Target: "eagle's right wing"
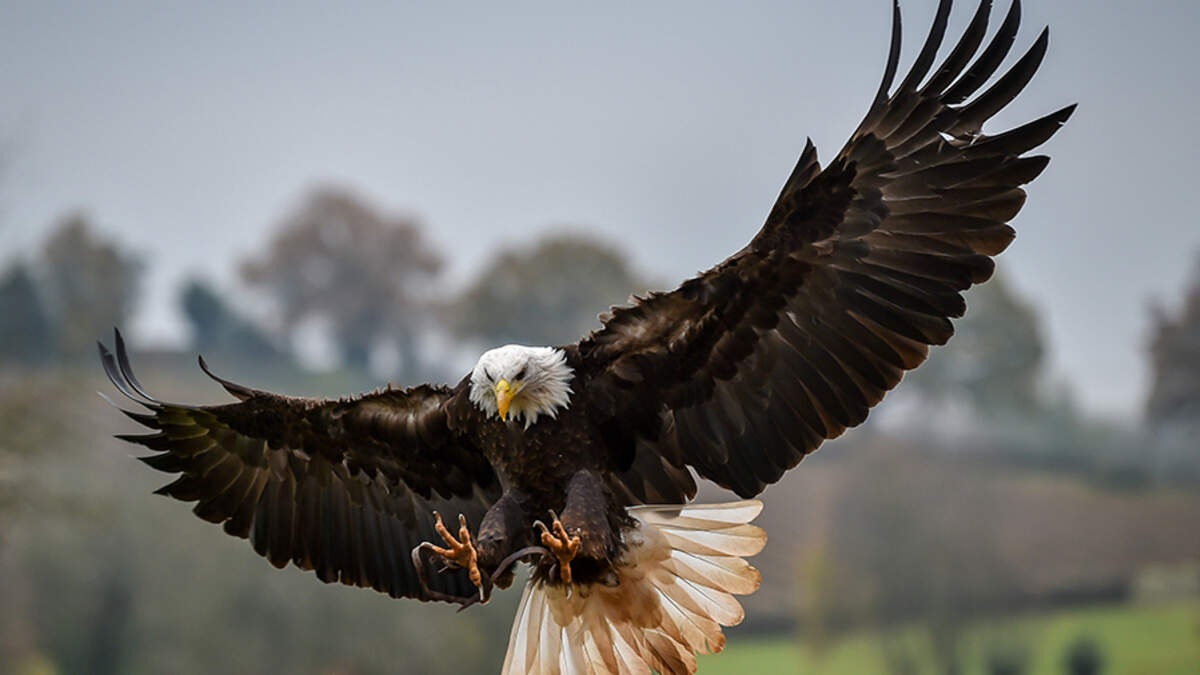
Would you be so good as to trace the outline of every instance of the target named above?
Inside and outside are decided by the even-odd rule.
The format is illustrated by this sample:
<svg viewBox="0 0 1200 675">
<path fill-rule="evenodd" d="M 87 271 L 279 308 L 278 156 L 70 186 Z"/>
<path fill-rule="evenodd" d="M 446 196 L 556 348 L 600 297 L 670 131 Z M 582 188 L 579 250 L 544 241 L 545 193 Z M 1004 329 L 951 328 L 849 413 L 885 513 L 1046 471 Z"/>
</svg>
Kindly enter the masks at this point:
<svg viewBox="0 0 1200 675">
<path fill-rule="evenodd" d="M 131 372 L 122 338 L 116 334 L 116 356 L 99 346 L 106 374 L 123 394 L 148 409 L 150 413 L 125 413 L 158 433 L 118 437 L 161 452 L 141 459 L 155 469 L 180 476 L 156 492 L 196 504 L 193 512 L 235 536 L 249 539 L 255 551 L 281 569 L 290 561 L 300 568 L 314 571 L 322 581 L 369 587 L 392 596 L 427 600 L 409 555 L 420 541 L 438 541 L 431 512 L 436 509 L 450 519 L 462 512 L 475 528 L 500 491 L 496 475 L 482 453 L 451 428 L 453 389 L 425 385 L 403 390 L 383 390 L 351 399 L 331 400 L 287 397 L 247 388 L 212 376 L 242 402 L 210 407 L 162 403 L 146 393 Z M 427 574 L 430 590 L 466 600 L 478 594 L 463 569 L 442 575 Z"/>
<path fill-rule="evenodd" d="M 1072 106 L 992 137 L 981 133 L 983 124 L 1015 98 L 1029 82 L 1046 52 L 1047 34 L 984 90 L 1012 47 L 1020 19 L 1020 0 L 1014 2 L 989 45 L 982 49 L 992 2 L 982 0 L 958 44 L 935 66 L 952 2 L 942 0 L 928 38 L 906 77 L 893 89 L 900 53 L 899 6 L 894 4 L 894 27 L 885 77 L 871 108 L 842 151 L 822 170 L 810 142 L 760 231 L 745 248 L 669 293 L 653 294 L 629 307 L 615 309 L 600 329 L 579 343 L 577 363 L 622 481 L 637 499 L 652 492 L 682 500 L 696 489 L 686 473 L 665 470 L 687 467 L 746 498 L 757 495 L 825 441 L 864 421 L 870 408 L 926 357 L 930 345 L 944 344 L 954 331 L 950 320 L 966 311 L 962 292 L 992 275 L 993 260 L 1014 238 L 1010 222 L 1026 200 L 1022 187 L 1046 168 L 1048 157 L 1025 154 L 1050 138 L 1072 114 Z"/>
</svg>

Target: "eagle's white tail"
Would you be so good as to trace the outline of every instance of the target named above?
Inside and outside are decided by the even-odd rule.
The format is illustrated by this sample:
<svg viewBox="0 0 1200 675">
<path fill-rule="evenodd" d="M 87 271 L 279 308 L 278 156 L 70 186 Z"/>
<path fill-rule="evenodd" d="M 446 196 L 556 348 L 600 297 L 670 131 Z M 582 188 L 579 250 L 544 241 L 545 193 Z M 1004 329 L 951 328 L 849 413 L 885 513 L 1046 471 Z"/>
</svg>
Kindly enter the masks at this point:
<svg viewBox="0 0 1200 675">
<path fill-rule="evenodd" d="M 758 500 L 712 505 L 639 506 L 628 509 L 638 527 L 626 535 L 627 551 L 618 564 L 619 584 L 576 587 L 570 595 L 564 587 L 528 583 L 513 624 L 503 671 L 504 675 L 634 673 L 693 673 L 697 668 L 695 652 L 717 653 L 726 645 L 721 627 L 740 624 L 745 612 L 732 594 L 747 595 L 757 590 L 762 576 L 742 558 L 761 552 L 767 538 L 764 530 L 749 524 L 763 508 Z"/>
</svg>

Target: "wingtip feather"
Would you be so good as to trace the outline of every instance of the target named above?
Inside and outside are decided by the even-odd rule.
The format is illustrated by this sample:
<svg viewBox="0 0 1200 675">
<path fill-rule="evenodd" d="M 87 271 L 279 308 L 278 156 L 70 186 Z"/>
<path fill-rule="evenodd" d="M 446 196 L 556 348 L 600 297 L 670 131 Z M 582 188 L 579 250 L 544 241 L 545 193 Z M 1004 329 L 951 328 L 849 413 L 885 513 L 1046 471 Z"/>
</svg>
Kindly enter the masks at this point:
<svg viewBox="0 0 1200 675">
<path fill-rule="evenodd" d="M 131 365 L 125 341 L 118 328 L 114 327 L 114 335 L 117 365 L 126 382 L 141 396 L 150 401 L 155 402 L 155 397 L 148 393 L 135 376 Z"/>
<path fill-rule="evenodd" d="M 235 397 L 243 401 L 253 396 L 253 390 L 218 376 L 211 370 L 206 361 L 202 355 L 198 355 L 198 364 L 202 371 L 209 377 L 220 384 L 226 391 Z"/>
<path fill-rule="evenodd" d="M 893 21 L 891 39 L 889 49 L 889 55 L 883 78 L 875 98 L 875 108 L 887 101 L 899 65 L 902 37 L 902 20 L 899 0 L 893 0 Z"/>
</svg>

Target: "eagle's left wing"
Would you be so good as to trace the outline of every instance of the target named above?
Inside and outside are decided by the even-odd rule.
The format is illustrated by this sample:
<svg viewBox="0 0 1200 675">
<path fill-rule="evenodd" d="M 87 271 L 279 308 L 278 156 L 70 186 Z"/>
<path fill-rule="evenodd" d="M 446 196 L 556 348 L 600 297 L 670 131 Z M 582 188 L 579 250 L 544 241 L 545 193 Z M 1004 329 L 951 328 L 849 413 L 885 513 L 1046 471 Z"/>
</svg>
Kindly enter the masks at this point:
<svg viewBox="0 0 1200 675">
<path fill-rule="evenodd" d="M 962 291 L 989 278 L 997 256 L 1014 238 L 1009 222 L 1025 202 L 1023 186 L 1045 169 L 1048 157 L 1022 155 L 1046 141 L 1068 119 L 1073 106 L 994 137 L 981 134 L 981 126 L 1025 88 L 1046 53 L 1047 33 L 994 84 L 976 96 L 1007 55 L 1019 26 L 1020 4 L 1015 1 L 991 43 L 975 57 L 983 41 L 992 2 L 983 0 L 958 44 L 932 72 L 952 2 L 943 0 L 926 43 L 903 82 L 892 92 L 900 48 L 899 9 L 896 5 L 891 50 L 882 86 L 867 115 L 839 155 L 822 171 L 810 142 L 761 230 L 743 250 L 672 292 L 654 294 L 631 307 L 615 309 L 602 328 L 577 344 L 579 371 L 622 482 L 638 500 L 651 492 L 689 496 L 696 490 L 687 475 L 662 470 L 664 465 L 688 467 L 747 498 L 755 495 L 827 440 L 864 421 L 870 408 L 926 357 L 930 345 L 944 344 L 954 331 L 949 319 L 965 312 Z"/>
<path fill-rule="evenodd" d="M 250 389 L 219 378 L 200 365 L 241 402 L 223 405 L 195 406 L 160 402 L 146 393 L 132 373 L 120 333 L 116 335 L 116 355 L 99 346 L 106 374 L 122 393 L 149 411 L 125 414 L 158 433 L 118 437 L 160 452 L 140 459 L 151 467 L 179 477 L 156 492 L 195 504 L 194 513 L 237 537 L 249 539 L 255 551 L 281 569 L 289 563 L 314 572 L 322 581 L 369 587 L 392 596 L 427 600 L 409 553 L 420 541 L 439 541 L 431 512 L 436 509 L 451 519 L 461 513 L 477 528 L 488 506 L 499 497 L 499 483 L 490 464 L 468 438 L 454 431 L 454 416 L 470 406 L 451 406 L 457 390 L 426 385 L 403 390 L 390 389 L 343 400 L 296 398 Z M 466 601 L 478 594 L 464 570 L 428 576 L 429 590 Z"/>
</svg>

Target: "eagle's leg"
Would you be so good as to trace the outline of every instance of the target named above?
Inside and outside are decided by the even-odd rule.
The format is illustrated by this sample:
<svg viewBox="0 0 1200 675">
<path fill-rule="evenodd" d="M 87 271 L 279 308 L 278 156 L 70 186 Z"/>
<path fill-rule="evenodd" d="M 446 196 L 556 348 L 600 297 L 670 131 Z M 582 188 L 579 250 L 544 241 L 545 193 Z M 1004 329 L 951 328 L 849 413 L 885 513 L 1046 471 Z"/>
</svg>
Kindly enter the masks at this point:
<svg viewBox="0 0 1200 675">
<path fill-rule="evenodd" d="M 587 560 L 588 576 L 595 576 L 597 569 L 607 567 L 607 561 L 616 551 L 613 533 L 617 531 L 610 522 L 612 499 L 600 475 L 590 470 L 581 470 L 573 475 L 568 485 L 565 505 L 560 518 L 552 512 L 550 527 L 541 526 L 541 541 L 558 560 L 559 574 L 563 583 L 570 584 L 575 576 L 571 565 L 577 556 Z"/>
<path fill-rule="evenodd" d="M 465 516 L 459 515 L 460 530 L 457 540 L 444 525 L 440 513 L 434 511 L 435 521 L 434 525 L 435 529 L 447 545 L 447 548 L 432 545 L 428 548 L 441 557 L 449 564 L 467 570 L 471 582 L 480 589 L 482 599 L 484 591 L 484 586 L 478 563 L 478 558 L 476 550 L 472 543 L 472 538 L 466 522 Z"/>
<path fill-rule="evenodd" d="M 508 488 L 501 496 L 487 511 L 476 533 L 475 544 L 479 566 L 489 575 L 496 586 L 503 589 L 511 585 L 514 577 L 515 565 L 501 565 L 518 547 L 532 542 L 528 537 L 526 513 L 522 505 L 526 497 L 516 489 Z"/>
</svg>

